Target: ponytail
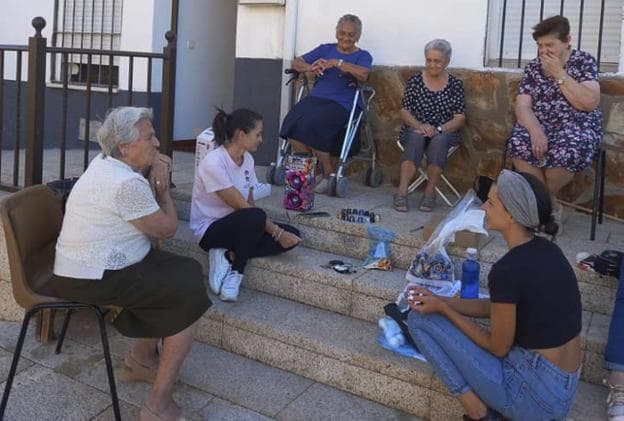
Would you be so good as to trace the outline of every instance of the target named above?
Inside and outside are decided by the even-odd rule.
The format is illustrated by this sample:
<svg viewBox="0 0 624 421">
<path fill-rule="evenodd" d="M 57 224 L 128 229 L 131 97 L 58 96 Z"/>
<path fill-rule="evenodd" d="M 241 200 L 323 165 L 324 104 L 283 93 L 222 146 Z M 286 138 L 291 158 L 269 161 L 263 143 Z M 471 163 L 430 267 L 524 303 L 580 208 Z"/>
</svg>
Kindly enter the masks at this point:
<svg viewBox="0 0 624 421">
<path fill-rule="evenodd" d="M 212 128 L 215 136 L 214 140 L 217 145 L 222 145 L 232 140 L 236 130 L 241 130 L 246 133 L 248 133 L 255 128 L 257 123 L 262 120 L 262 116 L 257 112 L 243 108 L 234 110 L 231 114 L 226 113 L 223 109 L 216 107 L 217 113 L 213 119 Z"/>
<path fill-rule="evenodd" d="M 551 196 L 548 190 L 543 182 L 533 175 L 525 172 L 519 172 L 520 175 L 525 178 L 531 187 L 535 196 L 540 224 L 536 231 L 544 233 L 552 237 L 555 237 L 559 229 L 559 225 L 556 223 L 552 213 L 553 208 Z"/>
</svg>

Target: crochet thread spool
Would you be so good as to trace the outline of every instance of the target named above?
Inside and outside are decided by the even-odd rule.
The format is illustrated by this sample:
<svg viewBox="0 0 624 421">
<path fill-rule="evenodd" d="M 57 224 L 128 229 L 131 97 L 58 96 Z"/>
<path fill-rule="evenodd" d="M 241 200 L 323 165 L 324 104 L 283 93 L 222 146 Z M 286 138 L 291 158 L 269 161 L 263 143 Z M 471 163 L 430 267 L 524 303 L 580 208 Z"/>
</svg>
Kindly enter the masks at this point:
<svg viewBox="0 0 624 421">
<path fill-rule="evenodd" d="M 366 223 L 376 223 L 380 221 L 380 216 L 372 211 L 368 211 L 363 209 L 348 208 L 344 208 L 338 212 L 337 217 L 342 220 L 349 222 Z"/>
</svg>

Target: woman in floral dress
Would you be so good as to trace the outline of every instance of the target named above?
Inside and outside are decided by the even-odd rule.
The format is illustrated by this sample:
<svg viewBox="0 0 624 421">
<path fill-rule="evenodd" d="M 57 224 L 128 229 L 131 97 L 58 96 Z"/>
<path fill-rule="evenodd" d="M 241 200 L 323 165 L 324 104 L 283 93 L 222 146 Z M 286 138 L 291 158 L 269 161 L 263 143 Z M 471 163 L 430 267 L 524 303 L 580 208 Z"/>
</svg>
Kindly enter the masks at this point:
<svg viewBox="0 0 624 421">
<path fill-rule="evenodd" d="M 507 145 L 508 151 L 517 170 L 535 175 L 546 184 L 554 198 L 561 188 L 571 181 L 574 173 L 581 171 L 591 163 L 596 148 L 602 137 L 601 114 L 599 108 L 600 92 L 596 59 L 587 53 L 571 49 L 570 27 L 567 18 L 560 16 L 553 16 L 541 22 L 534 27 L 533 37 L 538 45 L 538 57 L 527 65 L 519 89 L 515 110 L 517 121 Z M 561 206 L 554 211 L 557 222 L 561 224 Z"/>
</svg>

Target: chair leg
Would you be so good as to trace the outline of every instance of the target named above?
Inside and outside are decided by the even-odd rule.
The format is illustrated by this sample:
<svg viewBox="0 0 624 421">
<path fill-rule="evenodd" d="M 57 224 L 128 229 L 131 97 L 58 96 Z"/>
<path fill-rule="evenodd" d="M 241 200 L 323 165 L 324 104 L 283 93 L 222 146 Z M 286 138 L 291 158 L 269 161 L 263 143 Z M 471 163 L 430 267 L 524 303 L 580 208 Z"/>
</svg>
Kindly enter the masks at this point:
<svg viewBox="0 0 624 421">
<path fill-rule="evenodd" d="M 427 180 L 427 177 L 425 173 L 419 168 L 418 169 L 420 175 L 417 179 L 410 184 L 407 190 L 408 194 L 413 192 L 414 191 L 423 183 Z"/>
<path fill-rule="evenodd" d="M 600 201 L 598 217 L 598 223 L 601 224 L 603 223 L 604 205 L 604 187 L 606 175 L 606 150 L 601 150 L 600 153 L 601 176 L 600 181 Z"/>
<path fill-rule="evenodd" d="M 30 320 L 32 315 L 36 314 L 41 308 L 35 308 L 28 310 L 25 314 L 18 339 L 13 358 L 6 382 L 5 387 L 0 406 L 0 420 L 4 418 L 5 411 L 7 406 L 9 396 L 12 385 L 20 356 Z"/>
<path fill-rule="evenodd" d="M 106 330 L 104 315 L 99 307 L 95 306 L 89 306 L 96 314 L 98 320 L 103 350 L 106 366 L 114 414 L 116 420 L 120 421 L 121 419 L 118 397 L 116 387 L 112 365 L 109 343 Z"/>
<path fill-rule="evenodd" d="M 601 190 L 602 168 L 602 151 L 598 151 L 595 174 L 594 185 L 593 201 L 591 222 L 590 237 L 591 241 L 595 240 L 596 225 L 598 217 L 600 205 Z"/>
<path fill-rule="evenodd" d="M 71 309 L 67 309 L 62 328 L 60 335 L 58 339 L 57 344 L 55 351 L 55 355 L 60 353 L 62 348 L 70 319 L 73 310 Z"/>
<path fill-rule="evenodd" d="M 458 199 L 461 199 L 462 196 L 461 195 L 458 191 L 452 184 L 444 175 L 445 174 L 441 174 L 441 178 Z"/>
</svg>

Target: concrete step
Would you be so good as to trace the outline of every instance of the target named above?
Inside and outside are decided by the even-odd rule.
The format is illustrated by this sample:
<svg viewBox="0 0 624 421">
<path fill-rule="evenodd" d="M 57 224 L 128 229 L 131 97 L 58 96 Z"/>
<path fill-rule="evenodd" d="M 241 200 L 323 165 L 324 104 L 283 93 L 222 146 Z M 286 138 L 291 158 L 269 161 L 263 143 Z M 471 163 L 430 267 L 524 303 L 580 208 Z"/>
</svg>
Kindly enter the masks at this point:
<svg viewBox="0 0 624 421">
<path fill-rule="evenodd" d="M 432 420 L 460 419 L 462 411 L 456 399 L 449 395 L 444 386 L 433 374 L 428 364 L 396 355 L 383 349 L 376 344 L 377 329 L 375 324 L 244 288 L 237 303 L 222 303 L 215 297 L 215 304 L 201 320 L 197 339 L 201 341 L 281 369 L 298 374 L 316 381 L 415 415 Z M 568 419 L 583 420 L 587 419 L 598 420 L 604 419 L 604 402 L 606 391 L 603 387 L 583 383 L 579 390 L 574 409 Z"/>
<path fill-rule="evenodd" d="M 182 366 L 179 378 L 174 389 L 174 399 L 196 419 L 211 420 L 298 421 L 304 419 L 366 421 L 388 420 L 424 421 L 418 418 L 379 404 L 315 382 L 301 376 L 263 364 L 200 342 L 195 342 Z M 27 335 L 5 416 L 6 420 L 82 420 L 101 421 L 114 419 L 97 323 L 93 314 L 82 309 L 73 313 L 67 336 L 61 354 L 54 354 L 55 341 L 45 344 L 38 343 L 32 334 Z M 119 373 L 123 365 L 123 360 L 135 341 L 120 334 L 110 325 L 108 333 L 123 420 L 136 420 L 141 406 L 149 391 L 149 385 L 141 382 L 126 383 L 119 380 Z M 4 387 L 21 322 L 0 322 L 0 391 Z M 60 331 L 62 317 L 56 317 L 56 332 Z M 35 330 L 34 319 L 29 329 Z"/>
<path fill-rule="evenodd" d="M 267 206 L 263 206 L 271 218 L 292 224 L 300 230 L 306 247 L 338 256 L 343 256 L 364 261 L 368 253 L 370 246 L 366 225 L 349 223 L 333 218 L 309 218 L 297 213 L 289 212 L 272 206 L 273 202 L 267 202 Z M 582 270 L 573 264 L 579 282 L 584 310 L 607 315 L 612 314 L 618 280 L 613 277 L 602 276 L 594 272 Z M 401 234 L 397 229 L 397 237 L 390 245 L 391 256 L 394 267 L 405 270 L 424 242 L 420 233 Z M 507 249 L 501 236 L 493 232 L 488 240 L 483 242 L 480 251 L 481 274 L 480 279 L 482 288 L 487 288 L 487 278 L 493 263 L 502 257 Z M 173 241 L 186 240 L 194 245 L 181 245 L 180 250 L 188 250 L 193 256 L 205 255 L 195 243 L 197 241 L 188 229 L 188 223 L 181 221 L 178 233 Z M 579 247 L 572 241 L 559 240 L 558 244 L 571 262 L 575 263 Z M 466 251 L 450 245 L 447 250 L 455 265 L 456 275 L 460 276 L 461 263 Z M 613 248 L 612 244 L 591 242 L 586 248 L 589 252 L 599 252 L 609 247 Z"/>
<path fill-rule="evenodd" d="M 347 316 L 375 323 L 383 314 L 383 306 L 396 300 L 398 294 L 405 286 L 405 272 L 402 268 L 387 272 L 361 269 L 359 260 L 301 246 L 281 255 L 250 260 L 246 269 L 244 283 L 245 287 Z M 602 367 L 603 355 L 611 316 L 587 310 L 589 300 L 599 295 L 594 293 L 594 285 L 586 282 L 586 287 L 581 289 L 584 309 L 583 314 L 583 328 L 581 336 L 583 340 L 584 364 L 582 379 L 591 383 L 600 384 L 607 372 Z M 207 255 L 198 245 L 187 224 L 181 222 L 175 238 L 164 243 L 164 249 L 195 258 L 202 264 L 205 274 L 207 270 Z M 353 274 L 341 274 L 321 266 L 333 259 L 339 259 L 352 264 L 356 267 L 357 272 Z M 487 286 L 483 285 L 483 291 L 487 293 Z M 607 305 L 604 300 L 600 305 Z"/>
<path fill-rule="evenodd" d="M 420 212 L 399 213 L 393 210 L 388 202 L 389 193 L 384 190 L 358 186 L 350 199 L 333 198 L 317 195 L 315 210 L 326 211 L 331 217 L 308 218 L 300 213 L 284 210 L 281 204 L 281 188 L 274 188 L 272 196 L 258 201 L 258 206 L 262 207 L 272 219 L 289 223 L 296 226 L 301 232 L 306 247 L 338 255 L 362 260 L 367 256 L 370 245 L 367 229 L 369 225 L 345 222 L 336 218 L 336 213 L 343 207 L 350 207 L 370 209 L 382 216 L 379 225 L 390 229 L 397 235 L 389 246 L 394 267 L 404 269 L 408 268 L 413 258 L 423 245 L 422 230 L 412 231 L 426 224 L 433 215 Z M 572 211 L 566 219 L 563 235 L 556 241 L 575 269 L 583 297 L 583 308 L 588 311 L 611 315 L 618 281 L 613 277 L 602 276 L 592 271 L 585 271 L 576 267 L 576 257 L 579 252 L 599 253 L 606 249 L 621 249 L 617 235 L 611 235 L 608 230 L 618 223 L 606 221 L 595 241 L 586 240 L 589 220 L 588 216 Z M 492 265 L 506 253 L 507 248 L 503 238 L 499 233 L 492 232 L 488 238 L 483 239 L 479 247 L 479 258 L 481 265 L 481 286 L 487 288 L 487 277 Z M 190 207 L 190 193 L 178 191 L 174 194 L 180 218 L 184 221 L 188 219 Z M 466 250 L 450 243 L 446 249 L 458 271 Z M 435 211 L 440 214 L 446 214 L 449 208 L 440 205 Z"/>
</svg>

